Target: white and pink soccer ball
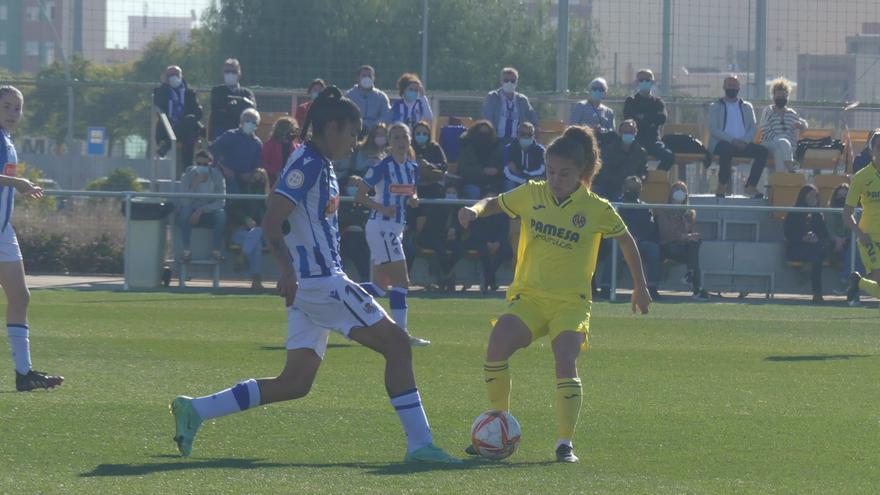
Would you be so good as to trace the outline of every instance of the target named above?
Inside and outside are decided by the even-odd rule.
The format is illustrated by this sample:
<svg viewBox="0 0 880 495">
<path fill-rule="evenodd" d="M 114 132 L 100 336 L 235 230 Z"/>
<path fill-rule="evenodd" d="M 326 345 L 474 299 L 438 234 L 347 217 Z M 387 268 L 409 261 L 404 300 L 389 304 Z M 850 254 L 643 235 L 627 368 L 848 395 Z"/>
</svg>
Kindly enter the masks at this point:
<svg viewBox="0 0 880 495">
<path fill-rule="evenodd" d="M 489 459 L 498 460 L 511 456 L 517 449 L 521 436 L 521 428 L 514 416 L 505 411 L 490 410 L 485 412 L 476 418 L 471 429 L 471 437 L 472 445 L 478 454 Z"/>
</svg>

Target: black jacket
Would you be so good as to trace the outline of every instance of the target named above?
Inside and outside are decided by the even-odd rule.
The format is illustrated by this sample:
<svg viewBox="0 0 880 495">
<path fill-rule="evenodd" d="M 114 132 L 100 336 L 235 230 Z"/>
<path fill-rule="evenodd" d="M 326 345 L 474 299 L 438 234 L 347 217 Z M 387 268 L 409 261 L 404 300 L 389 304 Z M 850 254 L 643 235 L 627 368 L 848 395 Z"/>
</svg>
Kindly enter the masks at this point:
<svg viewBox="0 0 880 495">
<path fill-rule="evenodd" d="M 198 121 L 203 117 L 203 108 L 198 102 L 197 96 L 195 92 L 187 87 L 184 91 L 184 116 L 191 115 Z M 164 83 L 153 90 L 153 103 L 161 113 L 168 114 L 171 88 L 169 84 Z"/>
<path fill-rule="evenodd" d="M 624 104 L 624 119 L 635 119 L 638 128 L 636 140 L 644 146 L 660 141 L 660 128 L 667 122 L 667 114 L 665 109 L 665 105 L 661 99 L 652 95 L 644 96 L 640 92 L 627 98 Z"/>
<path fill-rule="evenodd" d="M 822 213 L 807 213 L 791 212 L 786 215 L 784 225 L 784 234 L 787 246 L 802 244 L 804 243 L 803 238 L 810 231 L 814 232 L 818 237 L 820 242 L 826 242 L 829 238 L 828 231 Z"/>
<path fill-rule="evenodd" d="M 210 119 L 212 140 L 230 129 L 238 128 L 241 112 L 248 108 L 256 108 L 256 100 L 253 92 L 249 89 L 239 85 L 233 89 L 225 85 L 219 85 L 211 89 L 211 112 Z"/>
</svg>

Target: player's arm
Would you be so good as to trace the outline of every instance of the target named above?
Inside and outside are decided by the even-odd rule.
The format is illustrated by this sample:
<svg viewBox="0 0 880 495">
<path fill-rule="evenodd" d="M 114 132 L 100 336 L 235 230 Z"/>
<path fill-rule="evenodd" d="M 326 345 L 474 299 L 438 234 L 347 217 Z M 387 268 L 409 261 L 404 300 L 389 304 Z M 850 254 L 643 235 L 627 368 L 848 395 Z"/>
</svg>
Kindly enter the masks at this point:
<svg viewBox="0 0 880 495">
<path fill-rule="evenodd" d="M 17 177 L 0 174 L 0 186 L 5 187 L 13 187 L 20 193 L 33 198 L 41 198 L 43 195 L 42 188 L 36 185 L 26 178 L 21 177 Z"/>
<path fill-rule="evenodd" d="M 843 218 L 844 222 L 849 229 L 853 231 L 858 239 L 863 245 L 868 246 L 873 242 L 870 236 L 860 228 L 854 217 L 854 213 L 855 207 L 849 205 L 845 205 L 843 211 Z"/>
<path fill-rule="evenodd" d="M 459 222 L 464 229 L 468 228 L 470 222 L 480 217 L 488 216 L 503 213 L 498 196 L 483 198 L 473 205 L 464 207 L 459 210 L 458 216 Z"/>
<path fill-rule="evenodd" d="M 368 194 L 372 187 L 369 183 L 365 181 L 358 182 L 358 190 L 356 194 L 355 202 L 363 205 L 373 210 L 375 210 L 385 216 L 395 216 L 395 208 L 392 204 L 387 207 L 372 199 Z"/>
<path fill-rule="evenodd" d="M 287 306 L 292 305 L 295 297 L 297 286 L 296 274 L 290 262 L 289 255 L 283 237 L 283 223 L 289 216 L 295 205 L 289 198 L 280 194 L 270 194 L 267 202 L 268 207 L 262 222 L 263 235 L 281 273 L 279 278 L 278 287 L 280 296 L 284 298 Z"/>
<path fill-rule="evenodd" d="M 634 287 L 632 295 L 632 311 L 636 312 L 637 307 L 642 314 L 647 314 L 649 305 L 652 301 L 648 292 L 640 254 L 635 241 L 628 230 L 616 237 L 633 280 Z"/>
</svg>

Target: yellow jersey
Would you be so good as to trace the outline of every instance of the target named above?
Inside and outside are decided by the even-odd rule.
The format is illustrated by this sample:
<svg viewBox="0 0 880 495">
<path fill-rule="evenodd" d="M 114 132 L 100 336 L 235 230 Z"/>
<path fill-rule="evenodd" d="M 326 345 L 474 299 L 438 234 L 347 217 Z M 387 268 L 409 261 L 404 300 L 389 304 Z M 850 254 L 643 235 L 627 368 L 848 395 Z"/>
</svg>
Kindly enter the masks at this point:
<svg viewBox="0 0 880 495">
<path fill-rule="evenodd" d="M 508 295 L 516 294 L 535 295 L 566 301 L 591 301 L 591 280 L 595 269 L 601 236 L 615 237 L 626 233 L 627 228 L 615 209 L 606 201 L 584 187 L 579 188 L 566 200 L 559 203 L 545 181 L 531 181 L 499 196 L 498 201 L 503 211 L 513 218 L 520 217 L 521 226 L 514 280 L 508 291 Z"/>
<path fill-rule="evenodd" d="M 861 202 L 863 210 L 858 226 L 864 231 L 871 234 L 880 234 L 880 172 L 872 162 L 855 174 L 852 179 L 850 189 L 845 201 L 846 205 L 854 208 Z"/>
</svg>

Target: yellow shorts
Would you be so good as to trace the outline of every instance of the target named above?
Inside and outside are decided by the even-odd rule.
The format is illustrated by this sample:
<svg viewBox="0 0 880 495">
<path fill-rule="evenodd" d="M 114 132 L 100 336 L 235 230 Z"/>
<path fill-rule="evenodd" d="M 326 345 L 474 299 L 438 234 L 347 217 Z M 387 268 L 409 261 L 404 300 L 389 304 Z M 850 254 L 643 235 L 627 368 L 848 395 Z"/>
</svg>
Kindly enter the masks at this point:
<svg viewBox="0 0 880 495">
<path fill-rule="evenodd" d="M 552 342 L 562 331 L 573 331 L 584 334 L 585 339 L 581 349 L 586 350 L 588 346 L 589 326 L 591 301 L 581 301 L 571 302 L 533 295 L 516 294 L 507 298 L 508 308 L 504 314 L 515 316 L 523 322 L 531 332 L 533 341 L 547 334 Z"/>
<path fill-rule="evenodd" d="M 873 241 L 873 245 L 867 247 L 859 241 L 858 243 L 859 251 L 861 256 L 861 260 L 865 268 L 865 274 L 869 274 L 875 270 L 880 270 L 880 233 L 868 233 Z"/>
</svg>

